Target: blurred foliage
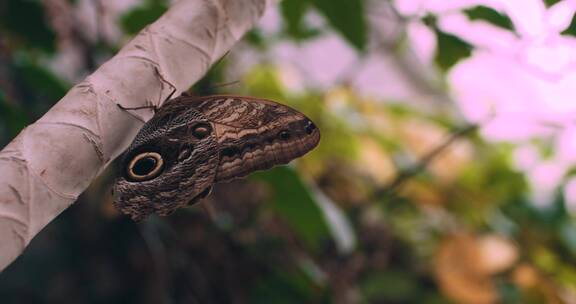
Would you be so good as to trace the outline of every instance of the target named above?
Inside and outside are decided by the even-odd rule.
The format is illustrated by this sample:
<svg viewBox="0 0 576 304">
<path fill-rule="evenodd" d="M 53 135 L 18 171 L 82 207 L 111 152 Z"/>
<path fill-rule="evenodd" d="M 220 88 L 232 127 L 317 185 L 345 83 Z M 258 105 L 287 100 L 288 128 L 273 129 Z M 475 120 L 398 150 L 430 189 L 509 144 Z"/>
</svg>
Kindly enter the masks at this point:
<svg viewBox="0 0 576 304">
<path fill-rule="evenodd" d="M 571 22 L 568 28 L 562 32 L 562 34 L 567 35 L 576 36 L 576 16 L 574 17 L 573 17 Z"/>
<path fill-rule="evenodd" d="M 281 11 L 285 21 L 286 31 L 289 36 L 296 40 L 303 40 L 315 37 L 319 34 L 319 30 L 308 27 L 305 23 L 304 17 L 310 5 L 309 1 L 303 0 L 293 0 L 289 1 L 283 1 L 280 3 Z"/>
<path fill-rule="evenodd" d="M 14 66 L 13 66 L 15 77 L 20 77 L 22 82 L 30 91 L 34 90 L 34 95 L 46 100 L 55 101 L 63 97 L 69 88 L 70 87 L 56 75 L 41 64 L 34 62 L 32 58 L 23 54 L 22 56 L 16 56 L 14 59 Z"/>
<path fill-rule="evenodd" d="M 270 202 L 277 213 L 281 215 L 286 222 L 289 223 L 294 231 L 311 250 L 318 251 L 321 244 L 329 238 L 328 229 L 325 220 L 319 207 L 314 201 L 313 197 L 302 180 L 294 171 L 284 167 L 280 167 L 264 172 L 259 172 L 253 175 L 255 179 L 263 181 L 269 185 L 271 190 L 274 194 L 274 199 Z"/>
<path fill-rule="evenodd" d="M 10 36 L 20 47 L 36 49 L 50 53 L 55 51 L 55 34 L 51 27 L 48 26 L 45 12 L 40 1 L 34 0 L 5 0 L 0 5 L 0 34 Z"/>
<path fill-rule="evenodd" d="M 0 128 L 6 128 L 6 131 L 2 132 L 12 137 L 14 137 L 28 124 L 28 120 L 25 113 L 20 109 L 15 106 L 10 105 L 6 103 L 3 93 L 0 90 L 0 117 L 3 124 L 0 124 Z M 0 142 L 4 143 L 4 139 Z"/>
<path fill-rule="evenodd" d="M 469 57 L 472 51 L 472 46 L 466 42 L 456 36 L 446 33 L 436 29 L 436 34 L 438 47 L 438 51 L 436 55 L 435 61 L 442 70 L 446 71 L 449 69 L 459 61 L 465 58 Z"/>
<path fill-rule="evenodd" d="M 366 45 L 367 37 L 367 24 L 366 24 L 364 8 L 363 4 L 364 0 L 311 0 L 312 4 L 324 15 L 332 26 L 343 35 L 343 37 L 359 50 L 364 50 Z"/>
<path fill-rule="evenodd" d="M 233 56 L 223 58 L 192 90 L 195 94 L 212 94 L 225 91 L 283 101 L 311 117 L 323 132 L 320 146 L 293 165 L 258 173 L 244 179 L 217 186 L 204 202 L 165 218 L 153 217 L 141 223 L 133 223 L 113 209 L 109 192 L 114 173 L 104 173 L 77 201 L 35 238 L 23 255 L 0 275 L 0 297 L 2 303 L 558 303 L 576 293 L 576 223 L 559 192 L 553 204 L 545 207 L 531 203 L 525 176 L 513 168 L 510 145 L 487 143 L 474 132 L 464 132 L 433 158 L 421 164 L 428 154 L 466 126 L 443 114 L 432 114 L 417 107 L 367 98 L 343 84 L 321 90 L 289 91 L 281 78 L 282 68 L 271 62 L 257 66 L 241 76 L 241 86 L 221 86 Z M 42 1 L 10 0 L 0 3 L 0 144 L 5 144 L 27 124 L 35 120 L 65 93 L 70 84 L 49 65 L 58 54 L 60 34 L 48 24 Z M 289 38 L 302 43 L 331 29 L 337 32 L 361 54 L 367 46 L 365 1 L 285 0 L 281 4 L 283 34 L 272 42 L 257 29 L 248 34 L 247 42 L 263 53 L 270 44 Z M 423 19 L 436 32 L 438 44 L 436 63 L 445 71 L 471 54 L 472 47 L 458 38 L 436 29 L 433 15 Z M 127 35 L 135 33 L 166 10 L 166 1 L 147 0 L 122 16 L 118 22 Z M 510 19 L 484 6 L 466 12 L 471 19 L 480 19 L 511 29 Z M 110 45 L 95 52 L 85 52 L 85 74 L 100 57 L 108 56 L 121 45 Z M 311 11 L 321 14 L 331 28 L 315 28 L 306 21 Z M 86 50 L 93 50 L 108 42 L 85 39 L 75 40 Z M 397 187 L 392 182 L 407 175 Z"/>
<path fill-rule="evenodd" d="M 330 25 L 345 38 L 348 42 L 359 50 L 364 50 L 367 42 L 367 26 L 366 15 L 364 11 L 364 0 L 288 0 L 280 2 L 283 16 L 286 22 L 286 31 L 292 37 L 299 40 L 315 37 L 318 33 L 317 29 L 308 28 L 305 22 L 305 13 L 312 7 L 325 17 Z"/>
<path fill-rule="evenodd" d="M 147 25 L 152 22 L 159 18 L 168 8 L 168 4 L 163 0 L 145 0 L 144 4 L 130 11 L 121 18 L 121 23 L 122 27 L 126 33 L 131 34 L 136 34 Z"/>
<path fill-rule="evenodd" d="M 562 0 L 544 0 L 545 5 L 548 7 L 549 7 L 561 1 Z"/>
<path fill-rule="evenodd" d="M 510 30 L 514 30 L 512 22 L 509 17 L 502 14 L 492 9 L 485 6 L 476 6 L 476 7 L 464 11 L 468 16 L 472 20 L 484 20 L 490 23 L 501 27 Z"/>
<path fill-rule="evenodd" d="M 435 16 L 427 15 L 422 20 L 426 25 L 433 29 L 436 35 L 437 46 L 437 50 L 435 58 L 435 62 L 441 70 L 446 71 L 461 60 L 470 56 L 472 51 L 472 46 L 458 37 L 440 30 L 437 25 L 437 20 Z M 481 19 L 487 16 L 493 16 L 490 14 L 486 14 L 486 11 L 478 8 L 469 11 L 468 14 L 471 19 L 477 18 Z"/>
</svg>

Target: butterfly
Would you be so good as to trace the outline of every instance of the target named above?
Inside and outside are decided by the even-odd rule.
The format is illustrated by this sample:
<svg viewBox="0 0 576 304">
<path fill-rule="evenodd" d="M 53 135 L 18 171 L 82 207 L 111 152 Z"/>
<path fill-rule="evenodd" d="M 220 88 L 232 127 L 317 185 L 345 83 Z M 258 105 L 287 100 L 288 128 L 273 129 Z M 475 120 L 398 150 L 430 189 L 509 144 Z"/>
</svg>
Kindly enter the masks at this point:
<svg viewBox="0 0 576 304">
<path fill-rule="evenodd" d="M 114 205 L 122 212 L 128 215 L 135 221 L 139 221 L 153 213 L 163 216 L 170 214 L 179 208 L 193 204 L 208 195 L 215 183 L 227 181 L 245 176 L 255 171 L 268 169 L 276 165 L 285 164 L 305 154 L 315 148 L 320 140 L 320 132 L 314 123 L 303 114 L 287 106 L 268 100 L 249 97 L 218 95 L 201 97 L 185 95 L 167 101 L 141 129 L 130 146 L 124 154 L 121 165 L 121 171 L 113 187 Z"/>
</svg>

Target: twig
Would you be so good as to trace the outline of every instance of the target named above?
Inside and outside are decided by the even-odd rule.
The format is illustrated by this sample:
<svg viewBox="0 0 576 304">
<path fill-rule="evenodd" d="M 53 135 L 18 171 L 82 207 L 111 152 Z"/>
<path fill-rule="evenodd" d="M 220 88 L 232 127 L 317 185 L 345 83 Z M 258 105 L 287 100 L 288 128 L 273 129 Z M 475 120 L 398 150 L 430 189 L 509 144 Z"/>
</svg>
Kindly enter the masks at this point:
<svg viewBox="0 0 576 304">
<path fill-rule="evenodd" d="M 372 198 L 375 199 L 382 197 L 393 195 L 395 191 L 411 178 L 418 174 L 423 170 L 436 158 L 440 155 L 451 145 L 460 138 L 464 137 L 477 130 L 480 124 L 471 124 L 457 130 L 448 137 L 440 144 L 426 154 L 415 164 L 406 169 L 400 171 L 393 180 L 383 187 L 378 189 L 372 194 Z"/>
<path fill-rule="evenodd" d="M 222 83 L 214 84 L 211 88 L 211 89 L 215 89 L 227 86 L 235 85 L 240 84 L 240 81 L 238 80 L 234 80 L 236 81 L 231 81 Z"/>
</svg>

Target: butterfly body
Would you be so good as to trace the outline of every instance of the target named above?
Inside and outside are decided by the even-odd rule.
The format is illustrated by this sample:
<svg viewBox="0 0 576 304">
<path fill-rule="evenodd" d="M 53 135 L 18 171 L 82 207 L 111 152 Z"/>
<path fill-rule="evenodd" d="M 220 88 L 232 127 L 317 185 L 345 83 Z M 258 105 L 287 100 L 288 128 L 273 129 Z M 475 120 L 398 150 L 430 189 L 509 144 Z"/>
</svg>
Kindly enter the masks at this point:
<svg viewBox="0 0 576 304">
<path fill-rule="evenodd" d="M 306 116 L 291 108 L 271 101 L 247 97 L 229 96 L 210 96 L 204 97 L 182 96 L 169 101 L 159 109 L 153 118 L 144 125 L 124 155 L 122 163 L 122 171 L 114 186 L 115 206 L 135 220 L 140 220 L 152 213 L 167 215 L 179 208 L 194 203 L 208 194 L 214 183 L 221 182 L 244 176 L 254 171 L 268 169 L 275 165 L 284 164 L 312 150 L 319 142 L 320 134 L 317 128 Z"/>
</svg>

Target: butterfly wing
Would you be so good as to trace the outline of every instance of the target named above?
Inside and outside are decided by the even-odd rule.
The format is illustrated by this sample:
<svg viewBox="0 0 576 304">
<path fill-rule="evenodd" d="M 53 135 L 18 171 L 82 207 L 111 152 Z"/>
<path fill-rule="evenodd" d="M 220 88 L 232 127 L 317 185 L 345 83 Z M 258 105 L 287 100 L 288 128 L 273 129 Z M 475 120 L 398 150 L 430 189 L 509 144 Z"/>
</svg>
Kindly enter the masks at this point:
<svg viewBox="0 0 576 304">
<path fill-rule="evenodd" d="M 114 187 L 115 196 L 115 205 L 124 213 L 129 214 L 134 220 L 139 220 L 152 213 L 166 215 L 205 196 L 214 183 L 244 176 L 254 171 L 267 169 L 275 165 L 283 164 L 303 155 L 315 147 L 319 143 L 320 133 L 316 127 L 306 116 L 291 108 L 268 100 L 234 96 L 212 96 L 202 97 L 182 96 L 169 101 L 161 107 L 154 117 L 144 125 L 125 154 L 122 164 L 122 171 Z"/>
<path fill-rule="evenodd" d="M 316 147 L 320 139 L 320 133 L 312 121 L 303 114 L 287 106 L 269 100 L 246 97 L 224 96 L 206 96 L 196 101 L 195 108 L 213 123 L 217 137 L 220 159 L 216 177 L 216 181 L 223 181 L 244 176 L 254 171 L 268 169 L 276 165 L 285 164 L 292 160 L 305 154 Z"/>
</svg>

